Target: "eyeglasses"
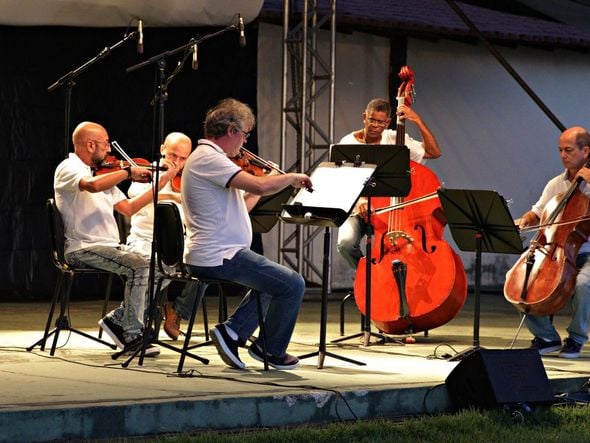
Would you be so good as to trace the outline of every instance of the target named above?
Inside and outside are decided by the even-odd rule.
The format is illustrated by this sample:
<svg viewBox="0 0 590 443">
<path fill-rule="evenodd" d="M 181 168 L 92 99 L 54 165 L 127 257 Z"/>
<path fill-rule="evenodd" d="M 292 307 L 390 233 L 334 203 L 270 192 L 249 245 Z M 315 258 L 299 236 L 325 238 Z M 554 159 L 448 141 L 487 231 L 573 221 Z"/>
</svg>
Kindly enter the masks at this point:
<svg viewBox="0 0 590 443">
<path fill-rule="evenodd" d="M 89 140 L 91 141 L 98 144 L 102 144 L 104 145 L 111 146 L 111 142 L 109 141 Z"/>
<path fill-rule="evenodd" d="M 374 125 L 382 127 L 388 126 L 389 120 L 379 120 L 372 118 L 367 118 L 368 123 Z"/>
<path fill-rule="evenodd" d="M 249 138 L 250 134 L 250 132 L 247 132 L 243 130 L 240 128 L 237 129 L 243 134 L 245 140 L 247 140 Z"/>
</svg>

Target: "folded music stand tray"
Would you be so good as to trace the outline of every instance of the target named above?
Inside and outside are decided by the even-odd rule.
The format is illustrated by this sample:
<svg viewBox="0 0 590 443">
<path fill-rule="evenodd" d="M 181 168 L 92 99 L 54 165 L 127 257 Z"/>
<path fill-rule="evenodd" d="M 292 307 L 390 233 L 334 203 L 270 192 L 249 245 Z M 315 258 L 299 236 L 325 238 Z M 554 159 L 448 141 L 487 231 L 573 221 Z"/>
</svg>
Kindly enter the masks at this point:
<svg viewBox="0 0 590 443">
<path fill-rule="evenodd" d="M 364 346 L 369 346 L 371 336 L 377 337 L 383 342 L 392 340 L 385 336 L 371 331 L 371 268 L 372 240 L 374 232 L 371 222 L 371 197 L 402 197 L 409 194 L 411 186 L 409 163 L 409 149 L 403 145 L 385 145 L 381 144 L 373 145 L 361 144 L 343 145 L 332 145 L 330 151 L 330 160 L 340 164 L 366 162 L 378 165 L 371 182 L 366 185 L 361 195 L 368 197 L 368 209 L 365 258 L 366 262 L 366 274 L 365 313 L 363 317 L 363 332 L 346 337 L 342 337 L 332 341 L 334 343 L 358 337 L 364 337 Z"/>
<path fill-rule="evenodd" d="M 294 193 L 292 187 L 288 187 L 275 194 L 261 197 L 259 201 L 249 213 L 253 231 L 255 233 L 267 233 L 274 227 L 278 220 L 284 204 L 288 201 L 290 196 Z"/>
<path fill-rule="evenodd" d="M 474 311 L 473 346 L 451 357 L 448 361 L 459 361 L 481 348 L 479 338 L 480 307 L 481 267 L 481 252 L 494 253 L 521 254 L 524 250 L 522 240 L 504 199 L 496 191 L 482 190 L 445 189 L 441 188 L 438 193 L 451 234 L 459 249 L 463 251 L 475 251 L 476 255 L 474 287 Z"/>
<path fill-rule="evenodd" d="M 330 264 L 331 242 L 330 228 L 340 226 L 347 219 L 367 182 L 371 179 L 376 167 L 374 164 L 359 164 L 355 166 L 345 166 L 323 161 L 311 175 L 314 193 L 302 189 L 289 203 L 283 206 L 284 210 L 281 217 L 284 222 L 305 225 L 312 225 L 325 227 L 324 235 L 320 332 L 320 339 L 318 351 L 299 356 L 300 360 L 318 355 L 318 370 L 323 368 L 325 355 L 358 365 L 365 365 L 365 363 L 337 355 L 326 350 L 327 311 Z"/>
</svg>

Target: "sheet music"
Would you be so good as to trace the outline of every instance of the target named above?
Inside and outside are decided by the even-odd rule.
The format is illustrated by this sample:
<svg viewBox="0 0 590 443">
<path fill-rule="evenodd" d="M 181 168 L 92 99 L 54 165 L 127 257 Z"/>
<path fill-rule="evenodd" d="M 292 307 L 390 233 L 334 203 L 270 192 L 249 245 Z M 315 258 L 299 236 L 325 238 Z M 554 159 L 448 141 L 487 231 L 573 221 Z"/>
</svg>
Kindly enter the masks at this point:
<svg viewBox="0 0 590 443">
<path fill-rule="evenodd" d="M 337 166 L 323 167 L 321 165 L 312 173 L 310 177 L 312 181 L 314 192 L 301 189 L 290 204 L 299 203 L 305 206 L 328 208 L 337 208 L 349 212 L 360 195 L 365 185 L 374 172 L 376 165 L 371 165 L 367 164 L 360 167 L 348 166 Z"/>
</svg>

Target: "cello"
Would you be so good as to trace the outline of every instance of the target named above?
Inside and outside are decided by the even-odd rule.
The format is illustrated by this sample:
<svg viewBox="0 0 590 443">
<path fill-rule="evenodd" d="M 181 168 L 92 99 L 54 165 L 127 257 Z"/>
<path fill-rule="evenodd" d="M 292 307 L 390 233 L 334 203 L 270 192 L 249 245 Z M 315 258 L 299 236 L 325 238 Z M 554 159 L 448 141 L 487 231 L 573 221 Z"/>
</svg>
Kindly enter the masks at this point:
<svg viewBox="0 0 590 443">
<path fill-rule="evenodd" d="M 590 199 L 580 191 L 580 184 L 582 180 L 579 176 L 568 188 L 566 192 L 553 197 L 547 204 L 541 217 L 538 233 L 530 242 L 528 250 L 524 252 L 507 274 L 504 289 L 505 298 L 523 313 L 536 316 L 551 315 L 562 309 L 573 294 L 577 278 L 576 256 L 581 246 L 590 235 Z M 589 159 L 583 167 L 590 167 Z"/>
<path fill-rule="evenodd" d="M 442 238 L 445 220 L 436 192 L 440 185 L 438 178 L 431 170 L 411 160 L 410 165 L 412 187 L 406 200 L 415 204 L 403 204 L 401 197 L 371 197 L 371 206 L 377 209 L 371 219 L 376 234 L 371 251 L 371 302 L 370 319 L 381 332 L 392 334 L 410 334 L 435 328 L 444 324 L 454 318 L 464 304 L 467 293 L 466 275 L 460 258 Z M 362 257 L 359 262 L 355 276 L 354 289 L 355 300 L 360 311 L 365 315 L 366 273 L 366 258 Z M 404 103 L 409 106 L 413 100 L 414 83 L 413 72 L 405 65 L 398 74 L 402 82 L 398 90 L 398 106 Z M 396 144 L 405 146 L 405 120 L 398 118 L 396 125 Z M 437 196 L 433 198 L 423 199 L 426 195 Z"/>
</svg>

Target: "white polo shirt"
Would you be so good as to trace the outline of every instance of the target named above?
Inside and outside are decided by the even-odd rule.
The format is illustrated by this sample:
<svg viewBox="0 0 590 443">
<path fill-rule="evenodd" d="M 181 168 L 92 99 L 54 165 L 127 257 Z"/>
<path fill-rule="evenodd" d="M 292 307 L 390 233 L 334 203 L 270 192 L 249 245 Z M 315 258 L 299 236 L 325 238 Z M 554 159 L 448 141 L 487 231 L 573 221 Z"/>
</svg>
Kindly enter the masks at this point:
<svg viewBox="0 0 590 443">
<path fill-rule="evenodd" d="M 219 146 L 207 139 L 201 139 L 187 160 L 182 175 L 182 190 L 181 199 L 187 225 L 185 262 L 191 265 L 209 267 L 222 265 L 224 259 L 231 259 L 239 250 L 249 248 L 252 240 L 252 229 L 244 196 L 244 191 L 229 186 L 230 180 L 242 169 L 233 163 Z"/>
</svg>

